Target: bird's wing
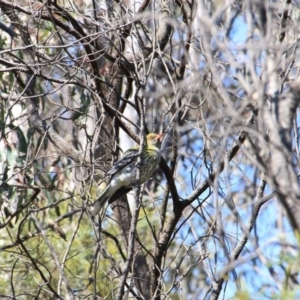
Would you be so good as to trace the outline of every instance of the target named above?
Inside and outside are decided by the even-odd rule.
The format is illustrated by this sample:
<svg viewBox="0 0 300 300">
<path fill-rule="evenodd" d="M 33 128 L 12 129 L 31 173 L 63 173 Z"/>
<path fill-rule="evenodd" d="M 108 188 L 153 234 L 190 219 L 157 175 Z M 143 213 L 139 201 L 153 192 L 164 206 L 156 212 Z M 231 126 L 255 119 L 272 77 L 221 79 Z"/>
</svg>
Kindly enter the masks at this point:
<svg viewBox="0 0 300 300">
<path fill-rule="evenodd" d="M 111 176 L 122 169 L 127 166 L 131 166 L 130 167 L 128 171 L 129 173 L 135 164 L 139 155 L 139 149 L 136 149 L 132 148 L 128 150 L 127 150 L 122 158 L 116 162 L 113 166 L 107 173 L 107 175 Z"/>
</svg>

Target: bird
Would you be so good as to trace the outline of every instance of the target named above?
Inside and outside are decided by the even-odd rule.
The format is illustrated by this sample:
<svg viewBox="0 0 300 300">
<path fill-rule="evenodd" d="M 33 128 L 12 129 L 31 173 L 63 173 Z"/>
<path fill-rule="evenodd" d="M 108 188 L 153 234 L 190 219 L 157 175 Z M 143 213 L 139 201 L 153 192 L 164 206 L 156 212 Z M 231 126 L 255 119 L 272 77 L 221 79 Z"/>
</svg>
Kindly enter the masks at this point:
<svg viewBox="0 0 300 300">
<path fill-rule="evenodd" d="M 139 154 L 139 145 L 135 145 L 135 146 L 127 150 L 121 159 L 116 162 L 111 169 L 107 172 L 105 177 L 109 177 L 109 181 L 107 186 L 96 201 L 93 204 L 90 210 L 92 216 L 96 216 L 101 209 L 110 198 L 112 201 L 117 199 L 128 193 L 136 185 L 138 165 L 137 165 Z M 146 142 L 141 156 L 140 173 L 140 184 L 142 184 L 151 177 L 159 165 L 161 158 L 160 148 L 163 136 L 162 134 L 149 133 L 146 137 Z"/>
</svg>

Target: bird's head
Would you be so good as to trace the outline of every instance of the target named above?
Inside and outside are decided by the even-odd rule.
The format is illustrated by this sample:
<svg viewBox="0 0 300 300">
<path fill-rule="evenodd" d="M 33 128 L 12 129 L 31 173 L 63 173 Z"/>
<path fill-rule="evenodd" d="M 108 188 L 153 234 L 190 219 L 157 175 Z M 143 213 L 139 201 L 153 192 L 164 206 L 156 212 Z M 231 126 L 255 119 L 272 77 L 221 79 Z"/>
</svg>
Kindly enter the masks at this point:
<svg viewBox="0 0 300 300">
<path fill-rule="evenodd" d="M 163 135 L 162 133 L 158 134 L 153 133 L 149 133 L 146 138 L 147 140 L 147 145 L 150 146 L 154 146 L 158 148 L 160 148 L 162 141 Z"/>
</svg>

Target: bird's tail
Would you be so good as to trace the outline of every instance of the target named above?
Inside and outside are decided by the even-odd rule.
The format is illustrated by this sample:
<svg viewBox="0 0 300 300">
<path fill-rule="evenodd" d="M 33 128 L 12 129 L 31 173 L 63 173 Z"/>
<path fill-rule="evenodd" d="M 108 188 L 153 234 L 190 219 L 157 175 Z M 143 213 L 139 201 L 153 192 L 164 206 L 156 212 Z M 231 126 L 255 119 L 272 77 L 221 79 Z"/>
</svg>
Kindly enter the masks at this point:
<svg viewBox="0 0 300 300">
<path fill-rule="evenodd" d="M 94 216 L 98 214 L 101 209 L 105 204 L 109 198 L 111 196 L 108 193 L 108 192 L 107 188 L 93 204 L 91 208 L 90 209 L 91 215 Z"/>
</svg>

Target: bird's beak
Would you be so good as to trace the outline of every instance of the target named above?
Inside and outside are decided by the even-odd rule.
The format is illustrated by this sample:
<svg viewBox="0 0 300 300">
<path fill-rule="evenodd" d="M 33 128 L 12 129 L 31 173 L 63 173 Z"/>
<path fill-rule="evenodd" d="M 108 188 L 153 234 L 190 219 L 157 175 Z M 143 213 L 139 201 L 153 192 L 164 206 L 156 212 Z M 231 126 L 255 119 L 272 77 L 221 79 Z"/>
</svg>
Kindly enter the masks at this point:
<svg viewBox="0 0 300 300">
<path fill-rule="evenodd" d="M 162 139 L 164 134 L 162 133 L 161 133 L 157 135 L 155 139 L 155 140 L 159 140 L 160 142 Z"/>
</svg>

